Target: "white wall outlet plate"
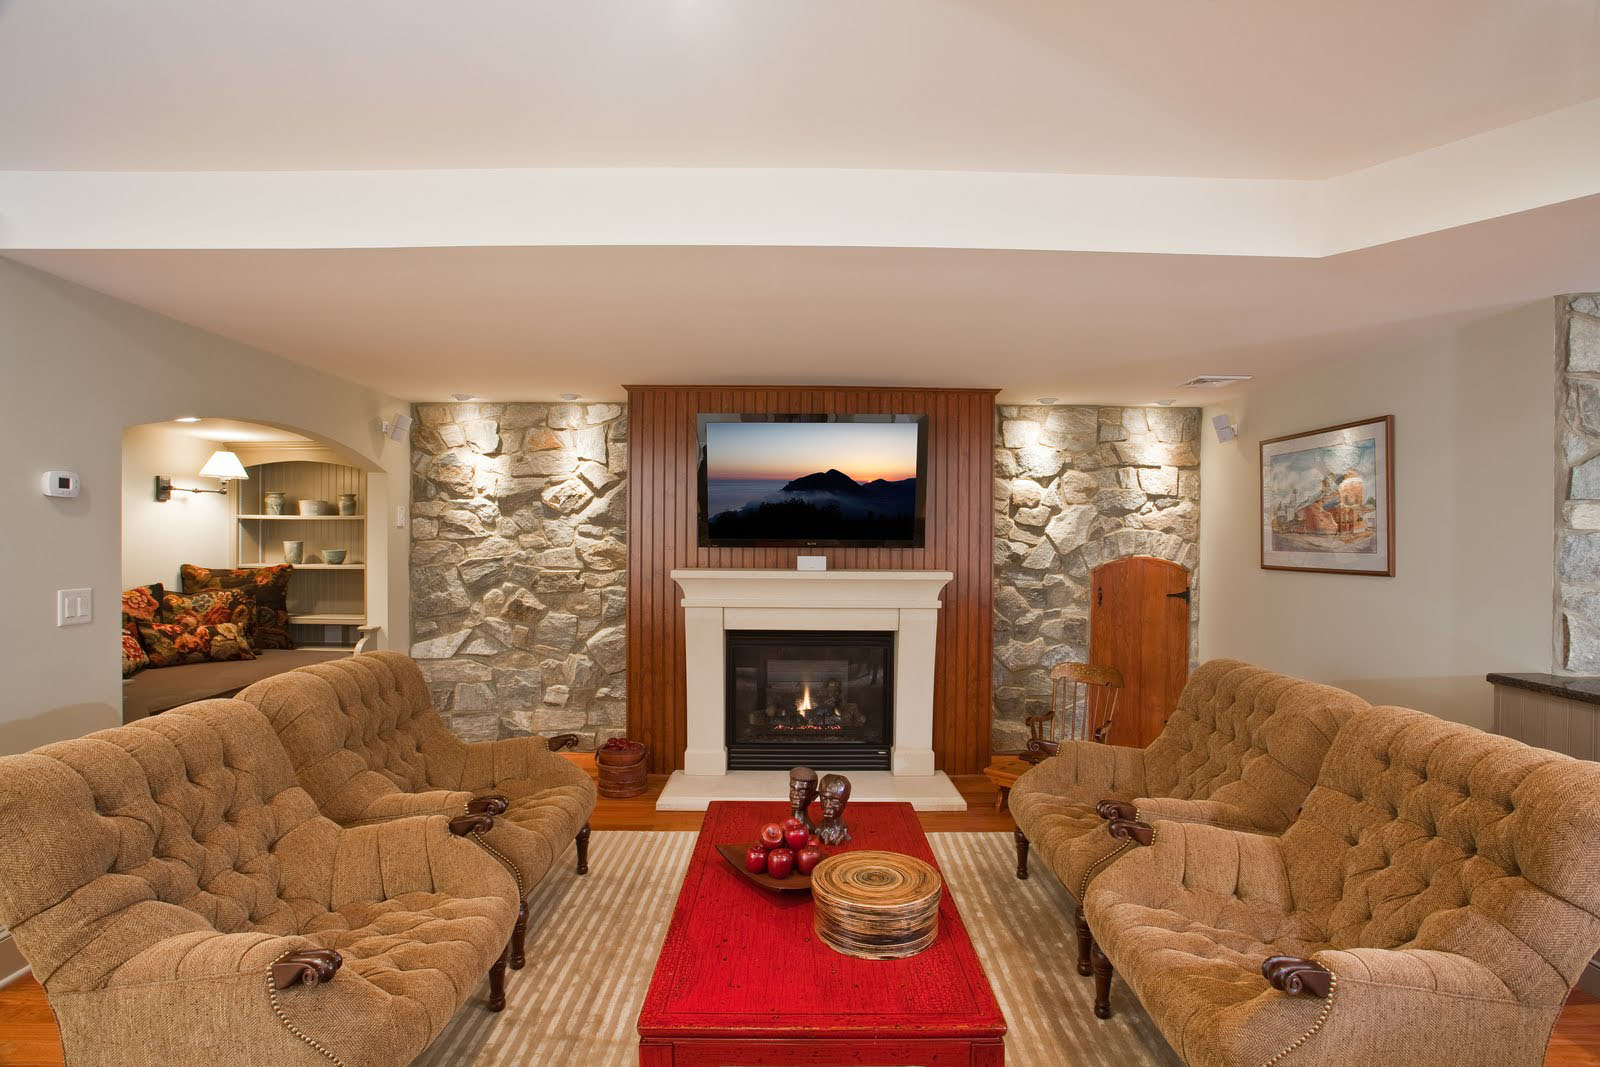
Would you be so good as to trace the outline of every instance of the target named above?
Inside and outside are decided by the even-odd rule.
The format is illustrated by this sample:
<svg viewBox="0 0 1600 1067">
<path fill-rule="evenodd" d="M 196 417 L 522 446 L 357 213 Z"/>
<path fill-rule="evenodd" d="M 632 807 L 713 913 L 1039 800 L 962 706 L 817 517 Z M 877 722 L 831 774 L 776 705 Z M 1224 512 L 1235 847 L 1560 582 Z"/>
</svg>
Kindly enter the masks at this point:
<svg viewBox="0 0 1600 1067">
<path fill-rule="evenodd" d="M 57 627 L 92 623 L 92 590 L 87 588 L 57 590 Z"/>
<path fill-rule="evenodd" d="M 796 562 L 796 569 L 800 571 L 827 571 L 827 557 L 822 555 L 798 555 Z"/>
</svg>

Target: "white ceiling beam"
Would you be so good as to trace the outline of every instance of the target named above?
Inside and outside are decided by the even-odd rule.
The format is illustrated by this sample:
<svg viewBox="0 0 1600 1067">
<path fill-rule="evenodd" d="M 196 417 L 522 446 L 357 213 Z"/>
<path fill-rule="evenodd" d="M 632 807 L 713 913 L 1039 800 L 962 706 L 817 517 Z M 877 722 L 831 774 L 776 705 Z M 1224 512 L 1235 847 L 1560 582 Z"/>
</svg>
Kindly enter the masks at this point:
<svg viewBox="0 0 1600 1067">
<path fill-rule="evenodd" d="M 280 249 L 654 245 L 954 248 L 1311 258 L 1333 255 L 1600 193 L 1600 99 L 1337 178 L 1308 181 L 941 171 L 789 169 L 589 169 L 243 172 L 0 172 L 0 249 Z"/>
</svg>

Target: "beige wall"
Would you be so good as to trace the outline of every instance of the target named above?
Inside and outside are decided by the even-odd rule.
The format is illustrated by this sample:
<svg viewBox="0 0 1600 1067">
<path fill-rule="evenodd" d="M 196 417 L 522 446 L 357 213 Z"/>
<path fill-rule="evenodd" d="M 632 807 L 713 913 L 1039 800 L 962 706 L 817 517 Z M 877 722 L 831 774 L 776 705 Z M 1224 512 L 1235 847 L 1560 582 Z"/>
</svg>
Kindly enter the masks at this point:
<svg viewBox="0 0 1600 1067">
<path fill-rule="evenodd" d="M 4 549 L 0 556 L 0 663 L 5 681 L 0 707 L 0 753 L 14 752 L 120 722 L 119 605 L 123 562 L 120 542 L 123 432 L 127 426 L 164 421 L 185 414 L 238 418 L 282 426 L 327 440 L 390 474 L 374 480 L 372 505 L 385 521 L 373 523 L 368 550 L 375 576 L 369 591 L 369 615 L 385 628 L 380 640 L 404 645 L 408 611 L 406 530 L 393 528 L 393 504 L 407 501 L 408 446 L 384 440 L 376 427 L 379 416 L 405 407 L 390 398 L 0 259 L 0 394 L 7 402 L 0 428 L 0 466 L 7 495 Z M 54 624 L 54 590 L 82 586 L 93 588 L 95 619 L 90 625 L 58 629 Z M 83 478 L 82 496 L 70 500 L 45 498 L 39 488 L 43 470 L 73 469 Z"/>
<path fill-rule="evenodd" d="M 1553 584 L 1555 383 L 1553 305 L 1541 302 L 1320 373 L 1252 390 L 1244 400 L 1206 409 L 1200 463 L 1206 503 L 1201 516 L 1201 556 L 1208 592 L 1200 623 L 1201 657 L 1236 656 L 1277 670 L 1346 687 L 1373 702 L 1401 704 L 1486 728 L 1491 722 L 1492 692 L 1482 676 L 1491 671 L 1549 671 Z M 1259 441 L 1383 414 L 1395 415 L 1396 576 L 1392 578 L 1264 571 L 1259 568 Z M 1239 419 L 1240 437 L 1218 445 L 1209 420 L 1221 411 Z"/>
<path fill-rule="evenodd" d="M 179 566 L 186 562 L 213 564 L 229 562 L 231 524 L 227 498 L 223 494 L 174 492 L 166 503 L 155 501 L 154 480 L 157 475 L 171 477 L 175 485 L 217 489 L 217 481 L 197 478 L 196 473 L 220 444 L 181 434 L 171 424 L 130 427 L 123 435 L 121 522 L 121 589 L 158 581 L 171 590 L 180 589 Z"/>
</svg>

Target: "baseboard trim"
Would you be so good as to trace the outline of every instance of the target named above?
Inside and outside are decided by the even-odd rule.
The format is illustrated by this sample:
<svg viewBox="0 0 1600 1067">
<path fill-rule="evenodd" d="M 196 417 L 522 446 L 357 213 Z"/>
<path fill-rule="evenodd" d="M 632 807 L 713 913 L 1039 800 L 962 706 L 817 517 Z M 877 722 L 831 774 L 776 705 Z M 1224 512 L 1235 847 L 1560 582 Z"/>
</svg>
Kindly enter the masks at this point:
<svg viewBox="0 0 1600 1067">
<path fill-rule="evenodd" d="M 8 933 L 0 933 L 0 976 L 0 988 L 7 986 L 30 973 L 31 969 Z"/>
</svg>

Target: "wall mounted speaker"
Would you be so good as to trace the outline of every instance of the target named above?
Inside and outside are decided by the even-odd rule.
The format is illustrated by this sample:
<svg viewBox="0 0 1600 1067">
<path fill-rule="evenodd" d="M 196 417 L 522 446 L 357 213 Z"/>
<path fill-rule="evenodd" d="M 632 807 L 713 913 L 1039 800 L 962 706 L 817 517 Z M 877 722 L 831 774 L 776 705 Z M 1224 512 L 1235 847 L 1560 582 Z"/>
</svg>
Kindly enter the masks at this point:
<svg viewBox="0 0 1600 1067">
<path fill-rule="evenodd" d="M 1237 432 L 1232 423 L 1231 416 L 1224 414 L 1220 414 L 1213 417 L 1213 426 L 1219 443 L 1225 443 L 1237 438 Z"/>
</svg>

